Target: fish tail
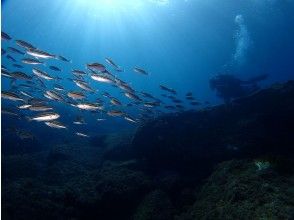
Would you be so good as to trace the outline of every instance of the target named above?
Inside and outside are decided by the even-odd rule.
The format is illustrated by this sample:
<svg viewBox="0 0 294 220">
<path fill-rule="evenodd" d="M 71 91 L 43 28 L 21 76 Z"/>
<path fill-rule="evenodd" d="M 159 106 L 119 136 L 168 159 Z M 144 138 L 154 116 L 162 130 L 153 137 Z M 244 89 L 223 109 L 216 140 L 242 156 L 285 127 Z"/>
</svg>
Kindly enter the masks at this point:
<svg viewBox="0 0 294 220">
<path fill-rule="evenodd" d="M 27 121 L 31 122 L 33 119 L 27 116 L 25 117 L 27 120 Z"/>
</svg>

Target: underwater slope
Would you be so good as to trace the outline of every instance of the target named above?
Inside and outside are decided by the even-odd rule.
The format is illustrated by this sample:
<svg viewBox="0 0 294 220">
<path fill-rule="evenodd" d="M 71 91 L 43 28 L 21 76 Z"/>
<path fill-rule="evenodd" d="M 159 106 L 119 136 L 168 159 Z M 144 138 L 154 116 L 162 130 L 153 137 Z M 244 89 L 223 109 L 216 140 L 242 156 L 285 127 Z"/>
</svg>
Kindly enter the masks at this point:
<svg viewBox="0 0 294 220">
<path fill-rule="evenodd" d="M 170 115 L 151 121 L 140 128 L 132 139 L 128 133 L 113 137 L 106 137 L 108 141 L 92 141 L 97 144 L 64 143 L 47 151 L 26 154 L 2 156 L 3 185 L 2 189 L 3 219 L 115 219 L 155 220 L 228 219 L 292 219 L 294 212 L 293 180 L 294 172 L 293 168 L 294 124 L 294 80 L 261 91 L 251 96 L 237 100 L 228 106 L 218 106 L 198 112 L 186 112 Z M 213 173 L 213 166 L 221 162 L 216 169 Z M 247 158 L 229 161 L 223 162 L 233 158 Z M 205 182 L 203 177 L 209 177 Z"/>
<path fill-rule="evenodd" d="M 223 105 L 200 111 L 194 112 L 185 112 L 177 114 L 173 114 L 151 121 L 139 129 L 134 138 L 132 146 L 136 157 L 145 159 L 151 169 L 173 169 L 184 172 L 192 172 L 205 175 L 210 168 L 215 164 L 221 161 L 236 158 L 254 157 L 267 153 L 293 155 L 294 137 L 294 81 L 290 81 L 284 84 L 277 84 L 268 89 L 262 90 L 250 96 L 233 101 L 230 105 Z"/>
</svg>

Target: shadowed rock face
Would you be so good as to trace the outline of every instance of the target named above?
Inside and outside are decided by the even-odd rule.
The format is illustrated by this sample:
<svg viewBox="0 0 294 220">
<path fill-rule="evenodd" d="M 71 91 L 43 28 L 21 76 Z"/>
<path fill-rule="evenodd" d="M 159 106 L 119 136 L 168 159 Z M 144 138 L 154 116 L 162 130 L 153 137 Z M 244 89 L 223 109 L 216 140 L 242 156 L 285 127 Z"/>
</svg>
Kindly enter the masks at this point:
<svg viewBox="0 0 294 220">
<path fill-rule="evenodd" d="M 151 170 L 156 171 L 159 169 L 172 169 L 184 172 L 196 172 L 198 177 L 205 174 L 215 163 L 225 160 L 238 157 L 255 157 L 265 153 L 286 154 L 293 154 L 294 136 L 294 80 L 289 82 L 266 89 L 247 97 L 233 101 L 230 105 L 223 105 L 197 112 L 186 112 L 176 115 L 170 115 L 150 122 L 139 129 L 134 138 L 132 145 L 136 157 L 145 159 Z"/>
</svg>

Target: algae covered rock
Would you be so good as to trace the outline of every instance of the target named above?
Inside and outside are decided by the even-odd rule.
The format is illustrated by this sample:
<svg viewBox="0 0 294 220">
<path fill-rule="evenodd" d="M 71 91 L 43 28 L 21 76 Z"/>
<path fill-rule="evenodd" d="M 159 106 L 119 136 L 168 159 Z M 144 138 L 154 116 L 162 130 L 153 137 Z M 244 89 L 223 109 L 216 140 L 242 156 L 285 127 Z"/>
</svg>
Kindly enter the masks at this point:
<svg viewBox="0 0 294 220">
<path fill-rule="evenodd" d="M 172 219 L 173 213 L 173 207 L 171 202 L 167 194 L 164 192 L 160 190 L 155 190 L 146 195 L 146 196 L 142 201 L 137 209 L 133 219 L 136 220 L 168 220 Z"/>
<path fill-rule="evenodd" d="M 101 200 L 100 207 L 102 212 L 103 210 L 102 216 L 104 215 L 109 217 L 118 215 L 124 217 L 129 216 L 134 208 L 142 198 L 152 187 L 152 181 L 142 172 L 133 170 L 128 168 L 129 163 L 120 163 L 106 162 L 100 171 L 99 175 L 99 179 L 96 185 L 96 190 L 101 195 Z M 112 211 L 115 210 L 115 213 Z"/>
<path fill-rule="evenodd" d="M 214 219 L 212 220 L 223 219 L 294 219 L 294 173 L 285 176 L 276 171 L 274 166 L 263 170 L 259 170 L 254 161 L 249 160 L 247 161 L 242 160 L 237 162 L 236 160 L 221 163 L 210 177 L 202 188 L 194 205 L 188 212 L 182 215 L 177 219 Z"/>
</svg>

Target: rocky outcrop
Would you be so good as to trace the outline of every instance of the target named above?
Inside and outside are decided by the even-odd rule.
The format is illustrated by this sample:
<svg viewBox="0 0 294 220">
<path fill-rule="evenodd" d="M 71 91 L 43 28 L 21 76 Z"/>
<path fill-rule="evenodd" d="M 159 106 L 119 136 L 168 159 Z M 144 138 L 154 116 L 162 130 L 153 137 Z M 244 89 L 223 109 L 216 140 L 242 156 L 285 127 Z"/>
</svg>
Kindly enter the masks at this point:
<svg viewBox="0 0 294 220">
<path fill-rule="evenodd" d="M 279 159 L 266 161 L 270 165 L 261 170 L 257 165 L 257 161 L 248 160 L 232 161 L 221 163 L 214 172 L 208 179 L 202 188 L 193 206 L 188 211 L 177 218 L 179 220 L 205 219 L 209 220 L 234 219 L 294 219 L 294 176 L 293 161 L 283 160 Z M 279 169 L 279 166 L 286 166 L 292 166 L 292 171 L 286 174 Z M 264 159 L 262 163 L 265 163 Z"/>
<path fill-rule="evenodd" d="M 294 138 L 294 80 L 287 83 L 273 86 L 272 87 L 258 92 L 250 96 L 233 101 L 230 105 L 223 105 L 210 108 L 195 112 L 185 112 L 161 117 L 146 124 L 137 131 L 132 144 L 133 151 L 135 152 L 135 157 L 143 159 L 147 162 L 149 168 L 156 172 L 160 169 L 169 169 L 179 171 L 183 173 L 188 172 L 192 172 L 199 177 L 205 176 L 214 165 L 222 161 L 234 158 L 253 158 L 263 154 L 293 154 Z"/>
</svg>

